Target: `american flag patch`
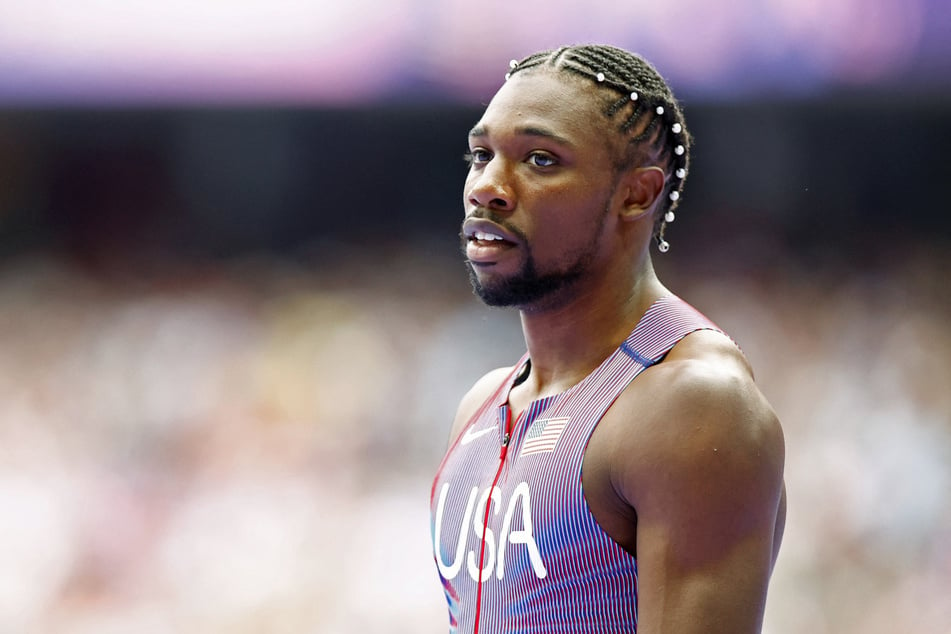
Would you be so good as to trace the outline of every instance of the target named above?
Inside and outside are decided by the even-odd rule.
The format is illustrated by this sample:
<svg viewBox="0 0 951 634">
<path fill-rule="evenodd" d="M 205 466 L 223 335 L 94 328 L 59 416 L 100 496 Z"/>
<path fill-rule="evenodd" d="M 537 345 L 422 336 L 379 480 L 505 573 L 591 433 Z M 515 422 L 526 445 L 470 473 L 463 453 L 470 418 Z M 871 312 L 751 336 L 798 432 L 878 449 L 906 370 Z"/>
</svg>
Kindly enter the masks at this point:
<svg viewBox="0 0 951 634">
<path fill-rule="evenodd" d="M 524 456 L 541 453 L 552 452 L 565 429 L 569 421 L 569 417 L 555 418 L 536 420 L 527 431 L 520 455 Z"/>
</svg>

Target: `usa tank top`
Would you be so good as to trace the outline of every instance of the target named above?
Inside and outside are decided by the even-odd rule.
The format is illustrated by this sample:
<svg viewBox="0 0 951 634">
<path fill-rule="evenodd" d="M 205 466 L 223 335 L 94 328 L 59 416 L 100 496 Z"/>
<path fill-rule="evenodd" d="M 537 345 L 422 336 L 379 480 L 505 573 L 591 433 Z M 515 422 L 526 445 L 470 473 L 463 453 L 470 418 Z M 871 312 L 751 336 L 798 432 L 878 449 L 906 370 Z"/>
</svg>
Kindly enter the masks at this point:
<svg viewBox="0 0 951 634">
<path fill-rule="evenodd" d="M 632 633 L 637 626 L 637 567 L 635 558 L 604 532 L 589 510 L 583 494 L 581 474 L 585 448 L 598 422 L 623 390 L 643 370 L 660 361 L 677 342 L 692 331 L 717 328 L 710 320 L 674 295 L 657 300 L 642 317 L 628 338 L 586 378 L 562 394 L 535 401 L 511 423 L 507 396 L 527 358 L 527 353 L 492 396 L 483 404 L 450 447 L 437 472 L 431 492 L 431 528 L 435 560 L 448 604 L 450 632 L 487 634 L 572 633 Z"/>
</svg>

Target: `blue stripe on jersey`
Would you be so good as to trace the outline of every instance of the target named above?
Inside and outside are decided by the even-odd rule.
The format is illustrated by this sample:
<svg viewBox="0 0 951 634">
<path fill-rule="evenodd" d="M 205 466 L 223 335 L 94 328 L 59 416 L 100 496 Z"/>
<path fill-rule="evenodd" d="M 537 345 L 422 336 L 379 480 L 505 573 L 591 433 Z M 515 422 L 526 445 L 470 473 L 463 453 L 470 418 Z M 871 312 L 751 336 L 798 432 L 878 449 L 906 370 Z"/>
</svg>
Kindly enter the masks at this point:
<svg viewBox="0 0 951 634">
<path fill-rule="evenodd" d="M 626 341 L 621 344 L 620 349 L 636 361 L 646 367 L 653 365 L 655 361 L 651 359 L 644 357 L 631 347 L 629 343 Z"/>
</svg>

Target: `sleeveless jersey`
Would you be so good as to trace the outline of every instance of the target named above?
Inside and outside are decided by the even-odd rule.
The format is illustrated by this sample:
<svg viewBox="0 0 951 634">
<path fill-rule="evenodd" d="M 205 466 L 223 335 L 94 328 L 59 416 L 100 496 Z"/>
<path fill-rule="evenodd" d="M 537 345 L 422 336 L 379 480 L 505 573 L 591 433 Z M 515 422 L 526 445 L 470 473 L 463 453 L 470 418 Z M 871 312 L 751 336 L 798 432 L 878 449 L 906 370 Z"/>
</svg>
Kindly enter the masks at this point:
<svg viewBox="0 0 951 634">
<path fill-rule="evenodd" d="M 447 452 L 436 475 L 431 494 L 431 527 L 435 560 L 448 602 L 450 632 L 474 633 L 478 618 L 478 634 L 550 633 L 633 633 L 637 623 L 637 560 L 605 533 L 589 510 L 582 489 L 582 461 L 589 438 L 611 404 L 640 372 L 659 361 L 684 336 L 699 329 L 718 329 L 711 321 L 675 296 L 665 296 L 651 306 L 622 345 L 585 379 L 565 392 L 533 402 L 512 425 L 508 420 L 508 393 L 527 360 L 527 353 L 500 387 L 479 409 Z"/>
</svg>

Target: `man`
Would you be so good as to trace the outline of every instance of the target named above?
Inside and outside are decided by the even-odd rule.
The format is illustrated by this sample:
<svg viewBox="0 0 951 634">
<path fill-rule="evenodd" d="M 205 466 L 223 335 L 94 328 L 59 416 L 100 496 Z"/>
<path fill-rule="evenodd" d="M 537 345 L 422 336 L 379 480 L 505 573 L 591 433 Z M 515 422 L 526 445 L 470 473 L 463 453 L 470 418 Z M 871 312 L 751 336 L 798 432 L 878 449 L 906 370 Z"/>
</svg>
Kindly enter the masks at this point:
<svg viewBox="0 0 951 634">
<path fill-rule="evenodd" d="M 543 52 L 513 63 L 505 82 L 470 133 L 470 168 L 464 191 L 463 247 L 476 293 L 488 304 L 518 307 L 528 352 L 516 365 L 490 372 L 462 399 L 451 433 L 450 447 L 433 484 L 431 503 L 435 559 L 449 604 L 450 631 L 470 633 L 533 632 L 747 633 L 761 630 L 767 586 L 784 527 L 783 438 L 777 418 L 755 385 L 747 361 L 726 334 L 660 284 L 651 265 L 651 244 L 666 252 L 665 228 L 673 219 L 689 165 L 689 138 L 679 106 L 661 76 L 642 58 L 610 46 L 582 46 Z"/>
</svg>

